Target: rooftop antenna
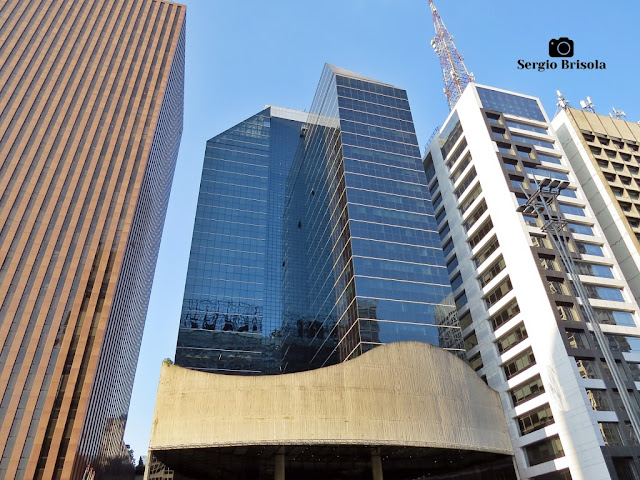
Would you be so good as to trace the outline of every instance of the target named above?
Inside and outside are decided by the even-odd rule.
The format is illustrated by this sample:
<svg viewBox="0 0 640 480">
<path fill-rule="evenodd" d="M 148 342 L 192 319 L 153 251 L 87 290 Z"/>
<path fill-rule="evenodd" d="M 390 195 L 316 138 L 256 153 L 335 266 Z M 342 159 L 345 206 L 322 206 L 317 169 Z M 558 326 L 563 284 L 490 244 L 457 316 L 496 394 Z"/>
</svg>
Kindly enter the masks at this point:
<svg viewBox="0 0 640 480">
<path fill-rule="evenodd" d="M 563 96 L 560 90 L 556 90 L 556 92 L 558 99 L 557 106 L 558 108 L 556 112 L 560 110 L 560 109 L 564 109 L 568 108 L 569 104 L 569 100 L 568 102 Z"/>
<path fill-rule="evenodd" d="M 624 111 L 620 110 L 618 110 L 614 107 L 612 107 L 612 112 L 608 113 L 611 118 L 623 119 L 621 118 L 626 117 L 626 113 Z"/>
<path fill-rule="evenodd" d="M 457 49 L 453 41 L 453 37 L 449 33 L 432 0 L 428 0 L 432 15 L 435 31 L 435 38 L 430 42 L 433 48 L 440 60 L 444 84 L 444 92 L 446 96 L 451 110 L 453 109 L 467 85 L 475 80 L 473 73 L 469 73 L 464 63 L 464 59 Z"/>
<path fill-rule="evenodd" d="M 583 110 L 593 113 L 595 113 L 594 105 L 589 96 L 586 96 L 586 101 L 584 100 L 580 100 L 580 104 Z"/>
</svg>

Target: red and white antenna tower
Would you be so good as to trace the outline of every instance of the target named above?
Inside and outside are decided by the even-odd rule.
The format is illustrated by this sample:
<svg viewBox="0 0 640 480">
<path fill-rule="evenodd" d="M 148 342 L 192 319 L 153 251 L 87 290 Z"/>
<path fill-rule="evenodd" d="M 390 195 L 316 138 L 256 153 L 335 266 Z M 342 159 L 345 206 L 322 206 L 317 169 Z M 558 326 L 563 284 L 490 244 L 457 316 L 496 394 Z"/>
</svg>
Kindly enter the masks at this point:
<svg viewBox="0 0 640 480">
<path fill-rule="evenodd" d="M 432 0 L 428 0 L 432 13 L 436 37 L 430 43 L 439 57 L 443 74 L 443 79 L 445 86 L 444 91 L 447 97 L 450 109 L 452 110 L 468 84 L 475 80 L 473 74 L 468 72 L 462 56 L 457 49 L 453 41 L 453 37 L 449 33 Z"/>
</svg>

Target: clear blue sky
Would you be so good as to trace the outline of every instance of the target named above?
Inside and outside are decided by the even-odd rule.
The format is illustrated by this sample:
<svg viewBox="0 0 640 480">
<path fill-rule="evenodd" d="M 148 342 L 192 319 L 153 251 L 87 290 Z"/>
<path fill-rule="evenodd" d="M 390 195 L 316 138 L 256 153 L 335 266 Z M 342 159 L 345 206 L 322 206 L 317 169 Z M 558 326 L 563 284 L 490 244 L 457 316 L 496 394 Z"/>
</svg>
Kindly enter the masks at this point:
<svg viewBox="0 0 640 480">
<path fill-rule="evenodd" d="M 125 436 L 137 456 L 146 455 L 161 362 L 174 354 L 205 144 L 206 140 L 261 110 L 266 103 L 308 110 L 325 61 L 407 90 L 421 148 L 448 114 L 439 62 L 429 43 L 434 34 L 427 0 L 234 0 L 183 0 L 187 7 L 187 33 L 184 130 L 154 281 Z M 576 107 L 589 94 L 598 113 L 606 114 L 614 106 L 627 112 L 627 120 L 640 121 L 640 102 L 638 98 L 640 40 L 637 33 L 640 4 L 637 0 L 536 0 L 436 0 L 436 5 L 465 60 L 478 82 L 540 97 L 550 117 L 556 112 L 556 88 Z M 517 70 L 517 60 L 544 61 L 548 59 L 548 41 L 562 36 L 575 40 L 575 60 L 606 62 L 606 70 L 549 70 L 545 72 Z"/>
</svg>

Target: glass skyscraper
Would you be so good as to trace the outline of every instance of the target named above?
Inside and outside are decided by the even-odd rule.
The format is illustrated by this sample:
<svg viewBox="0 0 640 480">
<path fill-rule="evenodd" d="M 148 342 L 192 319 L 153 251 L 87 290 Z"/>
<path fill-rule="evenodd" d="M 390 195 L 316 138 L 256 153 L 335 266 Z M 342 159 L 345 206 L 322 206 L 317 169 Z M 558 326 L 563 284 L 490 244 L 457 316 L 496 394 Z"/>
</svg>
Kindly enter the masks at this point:
<svg viewBox="0 0 640 480">
<path fill-rule="evenodd" d="M 281 325 L 282 225 L 285 182 L 299 143 L 301 131 L 307 116 L 305 112 L 270 106 L 207 142 L 184 297 L 175 363 L 189 368 L 226 373 L 249 374 L 275 373 L 280 371 L 280 338 L 278 333 Z"/>
<path fill-rule="evenodd" d="M 461 353 L 463 348 L 442 251 L 405 91 L 329 65 L 325 67 L 309 114 L 270 107 L 209 141 L 206 152 L 175 362 L 186 367 L 226 373 L 261 374 L 304 370 L 351 359 L 378 344 L 404 340 L 419 340 Z"/>
<path fill-rule="evenodd" d="M 314 99 L 299 151 L 288 178 L 284 221 L 283 334 L 285 372 L 332 364 L 352 358 L 381 343 L 406 340 L 423 341 L 454 350 L 462 349 L 460 333 L 449 296 L 451 292 L 406 93 L 402 90 L 327 64 L 324 70 Z"/>
</svg>

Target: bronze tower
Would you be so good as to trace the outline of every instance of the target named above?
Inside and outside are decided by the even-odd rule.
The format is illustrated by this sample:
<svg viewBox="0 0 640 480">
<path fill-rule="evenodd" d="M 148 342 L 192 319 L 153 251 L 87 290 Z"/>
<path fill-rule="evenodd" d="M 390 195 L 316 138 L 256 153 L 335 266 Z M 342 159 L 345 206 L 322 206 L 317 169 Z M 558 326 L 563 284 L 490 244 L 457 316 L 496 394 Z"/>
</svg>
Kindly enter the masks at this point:
<svg viewBox="0 0 640 480">
<path fill-rule="evenodd" d="M 91 468 L 100 473 L 122 453 L 122 438 L 154 269 L 182 128 L 184 60 L 185 6 L 161 0 L 0 0 L 0 478 L 79 478 Z"/>
</svg>

